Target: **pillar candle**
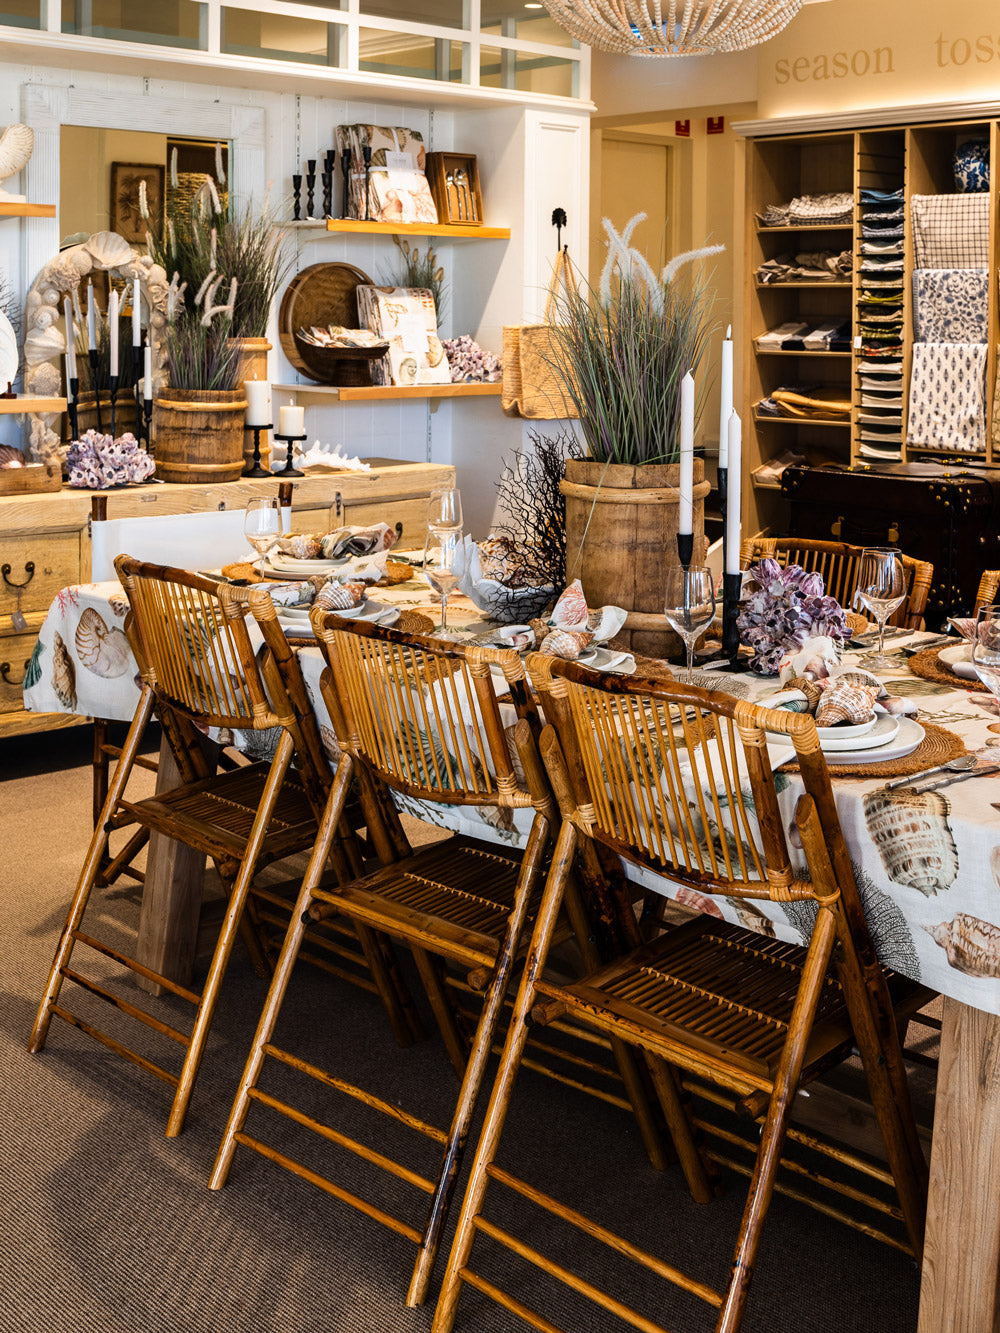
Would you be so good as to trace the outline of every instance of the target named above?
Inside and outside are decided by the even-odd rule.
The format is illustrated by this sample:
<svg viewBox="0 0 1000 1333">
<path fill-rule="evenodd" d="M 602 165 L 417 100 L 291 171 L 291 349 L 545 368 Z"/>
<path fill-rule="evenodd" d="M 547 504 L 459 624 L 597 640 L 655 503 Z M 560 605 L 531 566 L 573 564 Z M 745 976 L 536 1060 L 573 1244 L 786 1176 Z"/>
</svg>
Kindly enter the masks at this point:
<svg viewBox="0 0 1000 1333">
<path fill-rule="evenodd" d="M 250 426 L 270 426 L 271 419 L 270 383 L 255 379 L 243 382 L 244 391 L 247 399 L 246 424 Z"/>
<path fill-rule="evenodd" d="M 147 344 L 144 349 L 144 368 L 143 375 L 144 379 L 143 396 L 147 402 L 152 400 L 153 387 L 152 378 L 152 368 L 151 347 Z"/>
<path fill-rule="evenodd" d="M 691 534 L 693 530 L 694 395 L 695 389 L 693 375 L 688 371 L 681 383 L 680 430 L 680 463 L 678 534 Z"/>
<path fill-rule="evenodd" d="M 107 312 L 110 337 L 110 375 L 117 376 L 119 371 L 119 306 L 120 300 L 118 291 L 114 288 L 110 293 Z"/>
<path fill-rule="evenodd" d="M 75 340 L 75 326 L 73 318 L 71 299 L 67 296 L 64 301 L 64 314 L 66 341 L 67 375 L 76 380 L 77 376 Z"/>
<path fill-rule="evenodd" d="M 139 278 L 135 278 L 133 282 L 132 307 L 132 344 L 136 349 L 142 345 L 141 325 L 141 295 Z"/>
<path fill-rule="evenodd" d="M 730 415 L 728 429 L 728 486 L 726 520 L 726 538 L 724 571 L 728 574 L 740 573 L 741 519 L 742 441 L 741 419 L 735 411 Z"/>
<path fill-rule="evenodd" d="M 93 283 L 89 281 L 87 295 L 87 351 L 97 350 L 96 325 L 96 318 Z"/>
<path fill-rule="evenodd" d="M 279 410 L 279 436 L 290 437 L 297 437 L 304 434 L 304 408 L 293 406 L 281 406 Z"/>
<path fill-rule="evenodd" d="M 728 438 L 730 417 L 733 411 L 733 353 L 732 330 L 730 325 L 722 345 L 720 379 L 720 419 L 718 465 L 719 469 L 726 469 L 728 465 Z"/>
</svg>

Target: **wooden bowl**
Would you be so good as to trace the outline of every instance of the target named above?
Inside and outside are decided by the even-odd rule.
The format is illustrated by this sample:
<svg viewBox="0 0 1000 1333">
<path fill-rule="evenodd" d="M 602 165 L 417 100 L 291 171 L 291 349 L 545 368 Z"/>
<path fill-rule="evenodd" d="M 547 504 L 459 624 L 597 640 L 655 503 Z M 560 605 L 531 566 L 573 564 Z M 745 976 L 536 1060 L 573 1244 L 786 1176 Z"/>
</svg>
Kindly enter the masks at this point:
<svg viewBox="0 0 1000 1333">
<path fill-rule="evenodd" d="M 302 341 L 297 332 L 292 336 L 301 361 L 296 363 L 289 354 L 289 358 L 305 374 L 323 384 L 339 387 L 372 385 L 371 363 L 387 354 L 388 343 L 384 342 L 372 347 L 343 348 L 339 347 L 321 347 Z"/>
<path fill-rule="evenodd" d="M 372 285 L 372 280 L 363 271 L 349 264 L 325 262 L 308 266 L 291 280 L 283 295 L 279 311 L 280 342 L 287 359 L 296 369 L 317 382 L 332 385 L 371 384 L 369 365 L 373 357 L 385 354 L 377 349 L 346 349 L 320 348 L 301 342 L 296 336 L 299 329 L 305 327 L 335 325 L 351 328 L 360 327 L 356 290 L 359 285 Z"/>
</svg>

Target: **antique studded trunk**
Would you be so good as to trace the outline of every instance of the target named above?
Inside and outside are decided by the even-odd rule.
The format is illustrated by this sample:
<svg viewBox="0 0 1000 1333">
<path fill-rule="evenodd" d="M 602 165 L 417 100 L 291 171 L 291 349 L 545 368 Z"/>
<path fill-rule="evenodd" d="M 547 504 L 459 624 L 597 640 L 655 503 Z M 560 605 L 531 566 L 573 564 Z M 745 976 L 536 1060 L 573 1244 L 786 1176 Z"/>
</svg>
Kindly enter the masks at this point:
<svg viewBox="0 0 1000 1333">
<path fill-rule="evenodd" d="M 950 614 L 969 614 L 983 569 L 1000 567 L 1000 472 L 941 467 L 932 474 L 910 475 L 861 467 L 811 467 L 794 465 L 782 473 L 782 490 L 790 502 L 789 535 L 817 539 L 827 538 L 863 545 L 894 545 L 907 555 L 934 563 L 934 577 L 926 614 L 927 627 L 937 629 Z"/>
</svg>

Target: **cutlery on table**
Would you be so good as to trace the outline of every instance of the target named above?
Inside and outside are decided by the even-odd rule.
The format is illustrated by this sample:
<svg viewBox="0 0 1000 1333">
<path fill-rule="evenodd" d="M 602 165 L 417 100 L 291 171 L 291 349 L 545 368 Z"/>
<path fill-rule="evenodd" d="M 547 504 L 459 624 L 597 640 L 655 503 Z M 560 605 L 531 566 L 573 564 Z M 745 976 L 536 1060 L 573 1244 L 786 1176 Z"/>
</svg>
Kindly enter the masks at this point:
<svg viewBox="0 0 1000 1333">
<path fill-rule="evenodd" d="M 994 765 L 989 767 L 977 767 L 920 787 L 916 789 L 921 795 L 935 791 L 972 777 L 985 777 L 993 774 L 1000 773 L 1000 765 Z"/>
<path fill-rule="evenodd" d="M 962 772 L 976 768 L 979 763 L 979 757 L 974 754 L 963 754 L 947 762 L 906 777 L 898 778 L 884 784 L 884 790 L 891 790 L 898 787 L 912 785 L 936 774 L 947 771 Z"/>
</svg>

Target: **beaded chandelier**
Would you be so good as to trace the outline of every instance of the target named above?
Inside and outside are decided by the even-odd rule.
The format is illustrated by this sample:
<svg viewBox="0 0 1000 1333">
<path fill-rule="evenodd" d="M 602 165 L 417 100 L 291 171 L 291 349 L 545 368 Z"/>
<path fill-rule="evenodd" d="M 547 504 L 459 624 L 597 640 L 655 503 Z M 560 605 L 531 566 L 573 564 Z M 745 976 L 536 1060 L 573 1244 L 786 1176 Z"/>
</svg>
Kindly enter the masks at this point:
<svg viewBox="0 0 1000 1333">
<path fill-rule="evenodd" d="M 714 54 L 741 50 L 762 43 L 779 33 L 799 11 L 804 0 L 545 0 L 551 17 L 580 41 L 607 52 L 640 56 L 670 56 Z"/>
</svg>

